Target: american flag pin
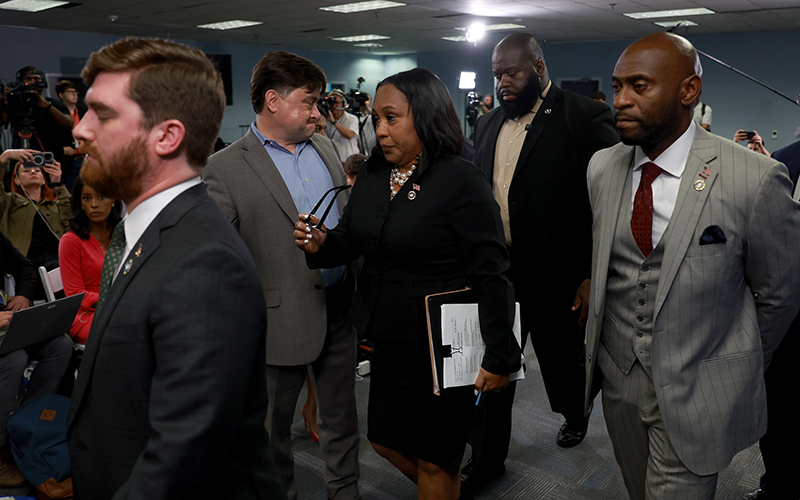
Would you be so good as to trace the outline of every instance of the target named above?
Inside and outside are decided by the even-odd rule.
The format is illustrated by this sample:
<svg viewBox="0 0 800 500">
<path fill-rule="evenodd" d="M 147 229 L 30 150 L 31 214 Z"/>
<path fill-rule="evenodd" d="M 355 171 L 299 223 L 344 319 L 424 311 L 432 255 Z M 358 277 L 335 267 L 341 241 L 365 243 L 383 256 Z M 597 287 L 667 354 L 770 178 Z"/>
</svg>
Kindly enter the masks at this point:
<svg viewBox="0 0 800 500">
<path fill-rule="evenodd" d="M 140 257 L 140 256 L 142 252 L 142 245 L 140 244 L 138 248 L 135 252 L 135 255 L 137 258 Z"/>
<path fill-rule="evenodd" d="M 420 191 L 420 186 L 418 184 L 414 183 L 412 186 L 413 190 L 418 191 Z"/>
</svg>

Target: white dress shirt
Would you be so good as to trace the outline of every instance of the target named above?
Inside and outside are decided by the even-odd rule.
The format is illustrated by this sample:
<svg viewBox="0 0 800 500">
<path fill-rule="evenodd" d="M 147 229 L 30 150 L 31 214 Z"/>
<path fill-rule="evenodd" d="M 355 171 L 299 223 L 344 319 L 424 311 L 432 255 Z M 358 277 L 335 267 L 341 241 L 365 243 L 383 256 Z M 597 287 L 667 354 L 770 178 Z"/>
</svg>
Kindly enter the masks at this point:
<svg viewBox="0 0 800 500">
<path fill-rule="evenodd" d="M 201 183 L 202 179 L 198 176 L 160 192 L 143 201 L 122 220 L 119 224 L 124 224 L 124 228 L 126 240 L 126 246 L 124 256 L 120 261 L 114 276 L 115 279 L 127 258 L 133 249 L 133 245 L 136 244 L 148 227 L 166 206 L 182 193 L 187 190 Z"/>
<path fill-rule="evenodd" d="M 631 195 L 631 207 L 633 207 L 634 198 L 640 182 L 642 167 L 645 163 L 652 161 L 664 171 L 652 182 L 653 202 L 654 209 L 652 229 L 652 243 L 655 248 L 666 229 L 674 209 L 680 185 L 681 177 L 684 171 L 697 127 L 693 119 L 686 131 L 672 144 L 654 160 L 650 160 L 642 150 L 640 146 L 636 146 L 633 166 L 632 190 Z"/>
</svg>

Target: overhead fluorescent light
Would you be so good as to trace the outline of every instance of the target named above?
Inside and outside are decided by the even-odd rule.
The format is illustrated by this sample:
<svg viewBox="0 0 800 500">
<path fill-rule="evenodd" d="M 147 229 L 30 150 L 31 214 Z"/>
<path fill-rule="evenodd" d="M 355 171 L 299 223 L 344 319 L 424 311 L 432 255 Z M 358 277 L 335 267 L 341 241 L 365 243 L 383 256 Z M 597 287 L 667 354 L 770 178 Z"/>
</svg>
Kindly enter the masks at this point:
<svg viewBox="0 0 800 500">
<path fill-rule="evenodd" d="M 654 22 L 654 24 L 665 28 L 670 28 L 678 26 L 686 27 L 693 26 L 697 26 L 698 24 L 692 21 L 686 20 L 681 20 L 679 21 L 660 21 Z"/>
<path fill-rule="evenodd" d="M 376 48 L 383 47 L 383 44 L 377 43 L 373 43 L 369 42 L 371 43 L 355 43 L 354 46 L 357 47 L 361 47 Z"/>
<path fill-rule="evenodd" d="M 503 30 L 518 29 L 523 29 L 527 27 L 522 25 L 511 23 L 504 23 L 500 24 L 493 24 L 484 26 L 485 31 Z M 456 30 L 466 31 L 471 27 L 457 27 Z"/>
<path fill-rule="evenodd" d="M 0 4 L 0 9 L 28 12 L 37 12 L 65 5 L 69 3 L 68 1 L 46 0 L 11 0 L 1 3 Z"/>
<path fill-rule="evenodd" d="M 251 26 L 260 25 L 264 23 L 257 21 L 235 20 L 206 24 L 196 26 L 199 28 L 221 30 L 227 30 Z"/>
<path fill-rule="evenodd" d="M 456 42 L 464 42 L 468 39 L 464 36 L 447 36 L 445 37 L 440 37 L 444 40 Z"/>
<path fill-rule="evenodd" d="M 366 1 L 322 7 L 318 8 L 321 10 L 340 13 L 353 13 L 388 8 L 405 6 L 407 4 L 385 0 L 369 0 L 371 1 Z"/>
<path fill-rule="evenodd" d="M 669 17 L 715 14 L 715 12 L 706 8 L 691 8 L 689 9 L 667 10 L 657 11 L 625 13 L 622 15 L 635 19 L 645 19 Z"/>
<path fill-rule="evenodd" d="M 360 35 L 341 37 L 334 37 L 331 39 L 337 41 L 352 42 L 365 42 L 369 41 L 389 39 L 391 37 L 381 35 L 371 34 L 367 34 L 365 35 Z"/>
</svg>

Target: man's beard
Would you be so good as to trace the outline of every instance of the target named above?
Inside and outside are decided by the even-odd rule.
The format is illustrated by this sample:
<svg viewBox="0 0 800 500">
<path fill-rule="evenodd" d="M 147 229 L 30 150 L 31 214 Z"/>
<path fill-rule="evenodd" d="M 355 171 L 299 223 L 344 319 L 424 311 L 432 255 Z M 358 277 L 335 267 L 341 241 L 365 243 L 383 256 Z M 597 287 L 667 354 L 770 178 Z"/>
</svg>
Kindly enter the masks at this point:
<svg viewBox="0 0 800 500">
<path fill-rule="evenodd" d="M 81 171 L 80 176 L 86 184 L 105 196 L 129 203 L 137 198 L 143 191 L 143 179 L 147 171 L 147 154 L 145 137 L 139 135 L 120 150 L 107 159 L 101 158 L 98 151 L 92 145 L 84 144 L 80 149 L 89 155 L 88 161 L 84 161 Z"/>
<path fill-rule="evenodd" d="M 516 94 L 516 99 L 509 101 L 505 101 L 498 88 L 496 95 L 501 111 L 506 119 L 514 119 L 522 116 L 531 111 L 535 104 L 541 93 L 541 85 L 539 80 L 534 74 L 530 79 L 528 83 L 519 94 Z"/>
</svg>

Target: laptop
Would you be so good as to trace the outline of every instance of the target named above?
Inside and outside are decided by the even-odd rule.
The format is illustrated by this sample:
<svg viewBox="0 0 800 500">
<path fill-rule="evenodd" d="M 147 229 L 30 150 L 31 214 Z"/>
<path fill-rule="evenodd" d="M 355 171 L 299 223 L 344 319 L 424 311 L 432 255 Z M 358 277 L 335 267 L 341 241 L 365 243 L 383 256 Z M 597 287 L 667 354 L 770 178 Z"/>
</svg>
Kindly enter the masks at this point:
<svg viewBox="0 0 800 500">
<path fill-rule="evenodd" d="M 2 339 L 0 346 L 0 356 L 29 346 L 44 341 L 49 340 L 63 334 L 68 333 L 85 294 L 80 294 L 71 296 L 18 311 L 14 313 L 4 335 L 0 332 Z"/>
</svg>

